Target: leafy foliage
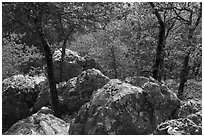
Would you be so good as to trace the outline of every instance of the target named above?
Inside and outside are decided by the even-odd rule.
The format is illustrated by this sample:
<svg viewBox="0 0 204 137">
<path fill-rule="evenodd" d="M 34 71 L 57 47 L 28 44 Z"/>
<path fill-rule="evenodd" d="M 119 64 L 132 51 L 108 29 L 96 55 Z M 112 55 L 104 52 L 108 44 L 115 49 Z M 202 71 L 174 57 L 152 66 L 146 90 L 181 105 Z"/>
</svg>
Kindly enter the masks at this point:
<svg viewBox="0 0 204 137">
<path fill-rule="evenodd" d="M 18 39 L 18 36 L 14 34 L 13 34 L 11 39 L 5 38 L 3 40 L 2 45 L 3 49 L 2 54 L 2 66 L 3 70 L 2 75 L 3 79 L 11 76 L 15 74 L 26 74 L 33 75 L 38 74 L 43 72 L 43 68 L 42 67 L 44 63 L 43 62 L 43 57 L 40 53 L 38 49 L 36 47 L 32 46 L 29 47 L 24 44 L 19 43 L 17 39 Z"/>
</svg>

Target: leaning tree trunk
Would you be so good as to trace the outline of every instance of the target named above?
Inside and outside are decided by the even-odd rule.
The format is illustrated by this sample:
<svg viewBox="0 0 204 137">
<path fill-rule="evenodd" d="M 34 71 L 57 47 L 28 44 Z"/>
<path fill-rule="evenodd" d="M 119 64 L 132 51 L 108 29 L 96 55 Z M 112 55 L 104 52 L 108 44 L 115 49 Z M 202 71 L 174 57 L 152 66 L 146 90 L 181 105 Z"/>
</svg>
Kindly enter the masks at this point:
<svg viewBox="0 0 204 137">
<path fill-rule="evenodd" d="M 153 72 L 152 70 L 153 76 L 153 78 L 158 79 L 156 80 L 161 81 L 163 71 L 164 55 L 165 39 L 165 24 L 161 17 L 161 16 L 158 11 L 159 10 L 155 9 L 155 6 L 153 2 L 150 2 L 151 7 L 154 9 L 154 12 L 156 16 L 159 23 L 159 34 L 158 43 L 156 51 L 156 57 L 155 62 L 153 66 Z"/>
<path fill-rule="evenodd" d="M 183 65 L 180 76 L 180 83 L 178 91 L 178 98 L 183 99 L 183 95 L 185 84 L 188 78 L 188 72 L 189 68 L 188 64 L 189 62 L 190 50 L 185 56 L 183 63 Z"/>
<path fill-rule="evenodd" d="M 54 111 L 54 115 L 56 116 L 60 116 L 59 103 L 58 95 L 56 85 L 54 73 L 53 62 L 52 57 L 52 53 L 48 42 L 43 33 L 41 31 L 40 35 L 42 44 L 43 44 L 44 52 L 46 58 L 47 68 L 47 72 L 48 78 L 50 89 L 51 105 Z"/>
</svg>

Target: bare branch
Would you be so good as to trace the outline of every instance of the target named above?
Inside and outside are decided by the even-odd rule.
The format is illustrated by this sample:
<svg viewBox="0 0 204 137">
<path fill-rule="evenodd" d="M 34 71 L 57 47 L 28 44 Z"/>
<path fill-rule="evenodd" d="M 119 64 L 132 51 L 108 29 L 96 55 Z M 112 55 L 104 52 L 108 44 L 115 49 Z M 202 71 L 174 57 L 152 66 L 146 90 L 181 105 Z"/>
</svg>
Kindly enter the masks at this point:
<svg viewBox="0 0 204 137">
<path fill-rule="evenodd" d="M 154 10 L 154 12 L 159 22 L 160 25 L 161 23 L 162 25 L 163 21 L 160 14 L 159 15 L 158 11 L 155 7 L 155 6 L 153 2 L 149 2 L 149 3 Z"/>
<path fill-rule="evenodd" d="M 190 21 L 185 19 L 179 15 L 179 14 L 174 8 L 173 10 L 177 17 L 177 19 L 181 20 L 188 24 L 190 23 Z"/>
<path fill-rule="evenodd" d="M 167 29 L 165 37 L 166 40 L 170 32 L 175 24 L 176 21 L 174 21 Z"/>
</svg>

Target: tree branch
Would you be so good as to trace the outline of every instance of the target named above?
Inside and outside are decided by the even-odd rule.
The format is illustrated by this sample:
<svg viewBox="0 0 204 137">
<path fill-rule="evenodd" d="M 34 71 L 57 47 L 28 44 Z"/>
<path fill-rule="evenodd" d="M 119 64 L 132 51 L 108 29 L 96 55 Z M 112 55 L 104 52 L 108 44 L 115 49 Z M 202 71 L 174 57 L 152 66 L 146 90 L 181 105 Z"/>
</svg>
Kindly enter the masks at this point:
<svg viewBox="0 0 204 137">
<path fill-rule="evenodd" d="M 159 15 L 158 11 L 155 7 L 155 6 L 153 2 L 149 2 L 149 3 L 154 10 L 154 12 L 159 22 L 160 25 L 161 23 L 162 25 L 163 21 L 160 14 Z"/>
</svg>

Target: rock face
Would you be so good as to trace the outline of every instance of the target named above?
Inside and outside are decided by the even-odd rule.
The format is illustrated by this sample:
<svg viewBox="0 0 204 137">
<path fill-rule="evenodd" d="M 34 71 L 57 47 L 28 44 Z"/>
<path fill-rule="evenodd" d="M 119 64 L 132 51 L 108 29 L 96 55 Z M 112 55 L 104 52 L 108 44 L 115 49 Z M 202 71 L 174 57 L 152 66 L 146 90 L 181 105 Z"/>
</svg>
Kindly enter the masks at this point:
<svg viewBox="0 0 204 137">
<path fill-rule="evenodd" d="M 19 121 L 15 124 L 6 132 L 4 133 L 7 135 L 68 135 L 69 125 L 69 123 L 67 123 L 60 119 L 54 116 L 53 115 L 53 111 L 48 108 L 43 107 L 38 113 L 32 115 L 25 119 Z"/>
<path fill-rule="evenodd" d="M 66 109 L 70 112 L 74 112 L 79 110 L 82 105 L 91 100 L 90 99 L 90 98 L 93 92 L 99 88 L 101 88 L 106 84 L 107 84 L 110 79 L 104 75 L 98 70 L 93 68 L 94 69 L 89 69 L 85 71 L 84 71 L 79 75 L 78 76 L 76 80 L 76 84 L 74 88 L 73 88 L 68 91 L 64 90 L 59 96 L 60 100 L 62 100 L 63 103 L 62 104 L 68 108 Z"/>
<path fill-rule="evenodd" d="M 43 81 L 45 81 L 46 78 L 42 76 L 38 77 L 39 76 L 33 77 L 20 75 L 16 75 L 4 80 L 3 79 L 2 85 L 3 89 L 2 98 L 2 122 L 3 132 L 4 132 L 11 126 L 20 119 L 27 117 L 30 113 L 30 109 L 33 105 L 35 102 L 39 92 L 40 92 L 39 83 Z"/>
<path fill-rule="evenodd" d="M 80 55 L 76 52 L 68 49 L 65 50 L 65 54 L 63 66 L 62 73 L 62 78 L 61 75 L 61 49 L 57 50 L 56 50 L 53 55 L 54 68 L 55 78 L 57 83 L 64 81 L 66 81 L 74 77 L 75 77 L 81 73 L 82 71 L 93 68 L 99 69 L 100 67 L 95 60 L 96 59 L 91 58 L 87 56 L 83 57 L 79 56 Z"/>
<path fill-rule="evenodd" d="M 180 102 L 176 96 L 169 90 L 163 86 L 149 81 L 155 81 L 150 79 L 141 77 L 143 78 L 137 82 L 146 81 L 142 83 L 134 83 L 138 85 L 142 85 L 143 89 L 138 86 L 134 86 L 116 79 L 111 80 L 104 86 L 93 93 L 90 102 L 89 102 L 82 106 L 70 128 L 70 134 L 133 134 L 150 134 L 156 127 L 159 124 L 172 116 L 174 111 L 178 108 Z"/>
<path fill-rule="evenodd" d="M 58 94 L 61 106 L 61 109 L 63 109 L 63 111 L 67 111 L 71 113 L 79 110 L 82 105 L 89 101 L 91 96 L 93 92 L 99 88 L 103 87 L 110 79 L 101 73 L 99 70 L 95 69 L 89 69 L 85 71 L 84 71 L 77 77 L 75 77 L 71 79 L 66 82 L 62 82 L 57 85 Z M 36 102 L 33 109 L 38 110 L 43 106 L 49 105 L 49 89 L 42 90 L 40 94 L 39 94 Z"/>
<path fill-rule="evenodd" d="M 185 118 L 179 118 L 181 119 L 168 120 L 165 122 L 160 124 L 154 132 L 154 135 L 202 135 L 202 127 L 200 126 L 198 126 L 193 122 L 189 119 Z"/>
</svg>

